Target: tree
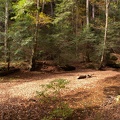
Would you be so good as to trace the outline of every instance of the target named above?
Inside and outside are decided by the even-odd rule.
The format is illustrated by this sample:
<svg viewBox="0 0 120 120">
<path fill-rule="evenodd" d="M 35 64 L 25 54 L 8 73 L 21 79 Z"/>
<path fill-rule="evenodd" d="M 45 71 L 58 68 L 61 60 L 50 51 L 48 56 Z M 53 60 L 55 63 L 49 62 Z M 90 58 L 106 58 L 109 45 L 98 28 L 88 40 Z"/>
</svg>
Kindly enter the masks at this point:
<svg viewBox="0 0 120 120">
<path fill-rule="evenodd" d="M 86 26 L 89 27 L 89 0 L 86 0 Z M 88 27 L 88 29 L 89 29 L 89 28 Z"/>
<path fill-rule="evenodd" d="M 105 26 L 105 30 L 104 35 L 103 48 L 101 58 L 99 70 L 100 68 L 101 70 L 104 64 L 105 56 L 106 43 L 107 37 L 108 23 L 108 19 L 109 7 L 110 1 L 108 0 L 105 1 L 105 7 L 106 5 L 105 9 L 106 7 L 105 12 L 106 19 Z"/>
<path fill-rule="evenodd" d="M 17 24 L 18 25 L 19 25 L 20 30 L 19 28 L 20 36 L 18 37 L 22 37 L 19 39 L 22 40 L 23 38 L 23 43 L 21 44 L 31 46 L 28 49 L 32 50 L 30 52 L 30 57 L 29 55 L 30 61 L 30 70 L 35 70 L 36 65 L 36 61 L 38 52 L 38 47 L 37 47 L 39 43 L 39 40 L 37 40 L 41 37 L 39 36 L 40 34 L 40 28 L 41 26 L 45 26 L 46 24 L 51 22 L 51 18 L 41 11 L 41 6 L 44 4 L 39 2 L 41 1 L 37 0 L 38 1 L 33 0 L 29 1 L 25 0 L 19 0 L 18 2 L 13 5 L 13 10 L 14 8 L 15 15 L 13 19 L 17 20 L 16 21 L 13 27 L 13 30 Z M 18 33 L 18 32 L 19 31 L 15 32 Z M 20 35 L 24 34 L 23 35 L 23 36 Z M 17 27 L 16 29 L 18 29 Z M 28 32 L 25 32 L 26 31 Z"/>
<path fill-rule="evenodd" d="M 8 64 L 8 69 L 9 71 L 10 63 L 10 52 L 8 44 L 8 23 L 9 17 L 8 19 L 9 13 L 9 1 L 7 0 L 5 2 L 5 27 L 4 40 L 4 47 L 5 51 L 4 49 L 5 53 L 5 62 L 9 63 Z"/>
<path fill-rule="evenodd" d="M 110 21 L 109 19 L 108 33 L 107 38 L 110 40 L 106 41 L 107 43 L 108 49 L 113 49 L 114 52 L 119 53 L 120 53 L 119 50 L 120 52 L 120 46 L 119 48 L 120 40 L 120 29 L 119 31 L 120 27 L 120 21 L 119 23 L 120 19 L 120 2 L 116 1 L 112 1 L 111 3 L 110 1 L 110 7 L 109 5 L 110 12 L 109 10 L 109 15 Z"/>
<path fill-rule="evenodd" d="M 104 65 L 106 48 L 110 48 L 111 44 L 115 45 L 115 41 L 118 45 L 119 43 L 119 9 L 120 5 L 119 1 L 106 0 L 110 2 L 109 17 L 108 20 L 107 9 L 105 10 L 105 0 L 79 0 L 81 1 L 73 0 L 55 0 L 57 1 L 49 0 L 16 0 L 18 1 L 12 0 L 10 1 L 6 0 L 4 1 L 0 0 L 1 3 L 0 8 L 0 37 L 1 35 L 0 50 L 3 49 L 6 60 L 9 64 L 10 59 L 9 54 L 10 52 L 11 60 L 29 60 L 30 69 L 35 71 L 36 67 L 36 63 L 37 59 L 44 60 L 50 59 L 55 60 L 59 63 L 68 63 L 68 61 L 81 61 L 80 54 L 84 56 L 86 62 L 88 62 L 95 59 L 97 62 L 99 59 L 101 66 Z M 12 9 L 5 3 L 10 3 L 13 2 Z M 115 46 L 115 50 L 119 51 L 119 47 Z M 106 18 L 106 24 L 104 29 L 104 22 Z M 1 51 L 0 55 L 2 56 L 3 54 Z M 1 16 L 5 16 L 6 15 L 5 19 Z M 106 15 L 104 14 L 106 10 Z M 2 46 L 4 42 L 4 47 Z M 102 50 L 102 55 L 100 55 Z M 103 41 L 104 38 L 104 43 Z"/>
<path fill-rule="evenodd" d="M 39 13 L 40 5 L 40 1 L 39 0 L 35 1 L 37 2 L 36 7 L 36 11 L 37 9 L 36 14 L 36 19 L 35 32 L 34 39 L 34 43 L 32 51 L 31 65 L 31 69 L 30 70 L 32 71 L 36 69 L 36 63 L 35 59 L 36 61 L 37 51 L 37 46 L 38 36 L 38 32 L 39 18 Z M 44 4 L 44 3 L 43 2 L 43 4 Z M 43 11 L 43 10 L 42 9 L 42 11 Z"/>
<path fill-rule="evenodd" d="M 4 1 L 0 1 L 2 4 L 0 6 L 0 16 L 1 14 L 0 21 L 0 35 L 1 41 L 0 42 L 2 46 L 1 47 L 1 51 L 3 51 L 4 55 L 3 54 L 4 58 L 3 56 L 5 63 L 7 63 L 7 67 L 9 71 L 10 63 L 10 52 L 9 37 L 9 25 L 10 21 L 9 17 L 10 5 L 11 1 L 10 0 L 6 0 Z M 3 44 L 4 42 L 4 46 Z"/>
<path fill-rule="evenodd" d="M 1 56 L 4 56 L 4 21 L 5 11 L 4 7 L 5 9 L 5 1 L 1 0 L 0 1 L 1 5 L 0 3 L 0 57 L 1 59 L 0 60 L 4 60 L 2 59 L 3 57 Z"/>
<path fill-rule="evenodd" d="M 72 0 L 69 1 L 69 2 L 66 0 L 60 0 L 60 1 L 56 3 L 55 12 L 55 18 L 53 22 L 54 27 L 54 31 L 53 35 L 55 40 L 57 40 L 56 44 L 57 48 L 56 52 L 57 52 L 58 59 L 59 63 L 58 61 L 59 64 L 63 63 L 61 64 L 65 64 L 69 61 L 68 60 L 72 59 L 75 54 L 75 44 L 77 44 L 73 41 L 74 37 L 73 37 L 76 33 L 76 26 L 75 29 L 73 28 L 75 25 L 76 24 L 72 25 L 73 20 L 72 22 L 73 17 L 72 17 L 74 5 L 74 1 Z M 67 3 L 67 7 L 66 5 Z M 64 59 L 64 63 L 63 62 Z"/>
</svg>

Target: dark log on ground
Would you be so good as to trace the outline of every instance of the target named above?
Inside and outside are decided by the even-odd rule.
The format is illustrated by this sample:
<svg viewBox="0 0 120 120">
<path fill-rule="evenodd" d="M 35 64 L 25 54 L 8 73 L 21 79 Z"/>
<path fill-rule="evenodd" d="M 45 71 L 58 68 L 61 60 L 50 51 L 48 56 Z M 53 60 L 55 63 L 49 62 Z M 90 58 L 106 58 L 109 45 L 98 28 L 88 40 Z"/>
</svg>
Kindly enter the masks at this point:
<svg viewBox="0 0 120 120">
<path fill-rule="evenodd" d="M 66 66 L 60 66 L 61 69 L 65 71 L 72 71 L 76 69 L 74 66 L 68 65 L 64 65 Z"/>
<path fill-rule="evenodd" d="M 3 71 L 0 71 L 0 76 L 6 76 L 12 74 L 16 72 L 19 72 L 21 70 L 18 68 L 12 68 L 14 67 L 10 68 L 8 71 L 7 69 Z"/>
<path fill-rule="evenodd" d="M 93 76 L 91 75 L 81 75 L 76 79 L 81 79 L 90 78 Z"/>
</svg>

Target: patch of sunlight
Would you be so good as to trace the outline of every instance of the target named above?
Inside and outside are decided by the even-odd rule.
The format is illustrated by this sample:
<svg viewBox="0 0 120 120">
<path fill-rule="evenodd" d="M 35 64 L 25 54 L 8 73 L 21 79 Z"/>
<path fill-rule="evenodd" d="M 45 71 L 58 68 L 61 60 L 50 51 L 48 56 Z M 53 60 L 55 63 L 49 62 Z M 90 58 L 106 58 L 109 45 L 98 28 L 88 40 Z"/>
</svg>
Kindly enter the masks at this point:
<svg viewBox="0 0 120 120">
<path fill-rule="evenodd" d="M 115 97 L 115 101 L 118 103 L 120 103 L 120 95 L 118 95 Z"/>
</svg>

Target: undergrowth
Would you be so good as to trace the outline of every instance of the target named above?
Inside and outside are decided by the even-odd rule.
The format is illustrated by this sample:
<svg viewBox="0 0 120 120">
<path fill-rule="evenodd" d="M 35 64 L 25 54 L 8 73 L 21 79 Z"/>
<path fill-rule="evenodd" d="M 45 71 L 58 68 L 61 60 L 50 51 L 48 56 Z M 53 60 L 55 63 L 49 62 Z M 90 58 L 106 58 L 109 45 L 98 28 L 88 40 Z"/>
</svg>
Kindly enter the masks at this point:
<svg viewBox="0 0 120 120">
<path fill-rule="evenodd" d="M 46 116 L 43 117 L 42 120 L 50 120 L 57 119 L 64 120 L 71 116 L 73 112 L 73 109 L 69 107 L 69 104 L 63 101 L 62 94 L 62 90 L 63 90 L 67 89 L 66 85 L 70 82 L 64 79 L 57 79 L 52 81 L 50 83 L 45 85 L 41 85 L 41 86 L 43 89 L 43 90 L 39 92 L 37 90 L 37 95 L 39 98 L 40 102 L 46 106 L 49 110 Z"/>
</svg>

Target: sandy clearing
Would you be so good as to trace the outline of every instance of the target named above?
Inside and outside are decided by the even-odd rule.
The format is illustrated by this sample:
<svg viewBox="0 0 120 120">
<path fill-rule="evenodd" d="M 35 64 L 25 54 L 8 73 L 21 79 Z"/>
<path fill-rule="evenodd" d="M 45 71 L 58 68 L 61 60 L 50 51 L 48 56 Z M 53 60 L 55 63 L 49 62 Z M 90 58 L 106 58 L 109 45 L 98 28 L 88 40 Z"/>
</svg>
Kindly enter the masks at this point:
<svg viewBox="0 0 120 120">
<path fill-rule="evenodd" d="M 52 75 L 52 77 L 45 78 L 41 80 L 42 79 L 38 76 L 36 77 L 32 77 L 31 75 L 30 79 L 34 79 L 34 81 L 20 82 L 10 82 L 0 83 L 0 103 L 2 103 L 6 101 L 6 100 L 9 101 L 9 100 L 14 98 L 29 99 L 32 97 L 34 97 L 36 95 L 36 91 L 40 91 L 41 90 L 40 85 L 42 84 L 46 84 L 55 79 L 60 79 L 60 78 L 69 80 L 70 82 L 68 86 L 70 91 L 75 89 L 78 88 L 85 88 L 83 89 L 95 87 L 97 82 L 98 83 L 101 80 L 106 79 L 108 77 L 113 77 L 120 74 L 120 73 L 116 71 L 109 70 L 107 71 L 94 71 L 80 72 L 74 72 L 59 74 Z M 94 74 L 92 78 L 80 79 L 78 81 L 77 77 L 82 74 Z M 19 81 L 22 81 L 22 79 L 19 79 Z"/>
</svg>

